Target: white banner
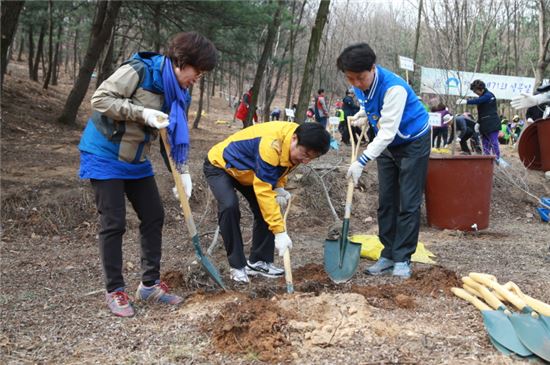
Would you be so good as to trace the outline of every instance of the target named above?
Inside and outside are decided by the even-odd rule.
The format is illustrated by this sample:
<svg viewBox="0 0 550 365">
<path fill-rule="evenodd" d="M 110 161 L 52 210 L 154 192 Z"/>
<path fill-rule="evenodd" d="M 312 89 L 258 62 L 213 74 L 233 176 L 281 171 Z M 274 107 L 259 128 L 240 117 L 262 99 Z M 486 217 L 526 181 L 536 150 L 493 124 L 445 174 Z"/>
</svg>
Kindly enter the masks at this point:
<svg viewBox="0 0 550 365">
<path fill-rule="evenodd" d="M 420 92 L 431 94 L 478 97 L 469 88 L 472 81 L 478 79 L 482 80 L 485 84 L 487 89 L 493 93 L 497 99 L 502 99 L 509 100 L 523 92 L 524 93 L 533 94 L 535 78 L 498 75 L 466 72 L 450 70 L 421 67 L 421 87 Z"/>
<path fill-rule="evenodd" d="M 429 125 L 433 127 L 440 127 L 442 122 L 441 113 L 437 112 L 430 112 L 428 113 L 429 117 Z"/>
<path fill-rule="evenodd" d="M 399 60 L 400 68 L 403 69 L 410 71 L 414 71 L 414 61 L 413 59 L 402 56 L 399 56 Z"/>
</svg>

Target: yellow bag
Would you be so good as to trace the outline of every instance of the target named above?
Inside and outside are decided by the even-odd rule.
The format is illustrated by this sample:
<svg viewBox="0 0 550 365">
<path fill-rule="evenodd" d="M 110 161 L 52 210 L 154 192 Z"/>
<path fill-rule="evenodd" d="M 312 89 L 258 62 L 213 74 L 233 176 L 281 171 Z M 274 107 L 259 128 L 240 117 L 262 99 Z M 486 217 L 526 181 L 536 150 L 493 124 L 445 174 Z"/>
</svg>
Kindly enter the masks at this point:
<svg viewBox="0 0 550 365">
<path fill-rule="evenodd" d="M 383 246 L 377 235 L 355 235 L 350 237 L 350 240 L 354 242 L 361 243 L 361 257 L 366 258 L 373 260 L 379 260 Z M 411 260 L 415 262 L 430 264 L 435 264 L 436 262 L 430 258 L 435 257 L 433 253 L 426 249 L 423 243 L 419 242 L 417 246 L 416 252 L 412 255 Z"/>
</svg>

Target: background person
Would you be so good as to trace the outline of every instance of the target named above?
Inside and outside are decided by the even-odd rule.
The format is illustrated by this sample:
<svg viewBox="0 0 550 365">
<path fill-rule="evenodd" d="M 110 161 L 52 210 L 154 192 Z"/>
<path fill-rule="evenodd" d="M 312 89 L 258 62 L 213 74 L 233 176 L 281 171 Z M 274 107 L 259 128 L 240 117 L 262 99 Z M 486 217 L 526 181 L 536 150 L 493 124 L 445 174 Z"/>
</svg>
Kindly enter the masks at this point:
<svg viewBox="0 0 550 365">
<path fill-rule="evenodd" d="M 319 89 L 317 97 L 315 99 L 314 109 L 316 121 L 320 123 L 324 127 L 326 128 L 329 114 L 328 109 L 325 98 L 325 93 L 324 89 Z"/>
</svg>

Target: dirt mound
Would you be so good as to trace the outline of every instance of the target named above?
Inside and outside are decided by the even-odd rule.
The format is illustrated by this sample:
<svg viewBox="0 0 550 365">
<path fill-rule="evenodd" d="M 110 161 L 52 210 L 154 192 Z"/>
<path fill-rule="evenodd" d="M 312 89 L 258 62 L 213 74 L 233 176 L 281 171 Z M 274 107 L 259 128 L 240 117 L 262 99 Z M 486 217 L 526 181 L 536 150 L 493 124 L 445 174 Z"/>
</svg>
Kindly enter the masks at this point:
<svg viewBox="0 0 550 365">
<path fill-rule="evenodd" d="M 454 286 L 460 287 L 461 283 L 456 273 L 440 266 L 434 266 L 429 268 L 420 270 L 414 273 L 411 279 L 403 281 L 398 284 L 389 284 L 373 286 L 365 286 L 353 285 L 350 291 L 364 295 L 370 305 L 381 308 L 388 309 L 404 308 L 405 309 L 412 309 L 416 307 L 414 297 L 425 296 L 437 297 L 441 295 L 450 295 L 450 288 Z"/>
<path fill-rule="evenodd" d="M 289 359 L 291 346 L 288 334 L 288 320 L 294 317 L 290 312 L 278 306 L 276 302 L 266 299 L 240 299 L 234 302 L 226 303 L 215 317 L 203 322 L 203 330 L 211 332 L 212 344 L 218 352 L 247 355 L 253 358 L 257 358 L 262 361 L 284 361 Z"/>
</svg>

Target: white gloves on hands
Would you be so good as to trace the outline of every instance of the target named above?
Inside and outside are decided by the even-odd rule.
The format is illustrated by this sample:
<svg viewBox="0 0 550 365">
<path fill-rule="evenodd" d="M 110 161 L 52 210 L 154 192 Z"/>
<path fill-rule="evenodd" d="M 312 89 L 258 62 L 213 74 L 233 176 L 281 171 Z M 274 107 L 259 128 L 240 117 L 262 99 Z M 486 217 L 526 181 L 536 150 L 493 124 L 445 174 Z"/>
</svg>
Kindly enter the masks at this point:
<svg viewBox="0 0 550 365">
<path fill-rule="evenodd" d="M 284 256 L 285 251 L 288 249 L 292 248 L 292 242 L 290 238 L 286 232 L 283 232 L 275 234 L 275 246 L 278 250 L 279 256 Z"/>
<path fill-rule="evenodd" d="M 463 105 L 467 104 L 467 100 L 465 99 L 460 99 L 456 101 L 456 104 L 459 105 Z"/>
<path fill-rule="evenodd" d="M 142 116 L 146 125 L 157 129 L 161 129 L 166 128 L 169 124 L 168 115 L 160 111 L 153 109 L 147 108 L 143 108 Z"/>
<path fill-rule="evenodd" d="M 368 121 L 366 113 L 362 108 L 361 110 L 354 115 L 349 117 L 352 126 L 361 128 L 365 125 L 366 125 Z"/>
<path fill-rule="evenodd" d="M 284 210 L 286 207 L 291 197 L 291 195 L 288 191 L 283 188 L 276 188 L 273 190 L 277 193 L 276 200 L 282 210 Z"/>
<path fill-rule="evenodd" d="M 456 140 L 456 142 L 461 142 L 461 138 L 457 137 Z"/>
<path fill-rule="evenodd" d="M 510 103 L 514 109 L 522 109 L 531 107 L 545 102 L 550 100 L 550 94 L 546 93 L 534 95 L 532 95 L 525 93 L 521 93 L 520 95 L 513 98 Z"/>
<path fill-rule="evenodd" d="M 180 174 L 180 176 L 184 189 L 186 195 L 188 200 L 191 196 L 192 192 L 192 184 L 191 177 L 189 173 L 182 173 L 184 174 Z M 179 195 L 176 187 L 172 188 L 175 198 L 179 200 Z"/>
<path fill-rule="evenodd" d="M 364 167 L 359 161 L 354 161 L 350 166 L 347 172 L 346 177 L 347 179 L 352 178 L 355 185 L 357 185 L 358 182 L 361 175 L 363 171 Z"/>
<path fill-rule="evenodd" d="M 479 133 L 479 129 L 480 127 L 479 123 L 475 123 L 474 127 L 474 131 L 477 133 Z"/>
</svg>

